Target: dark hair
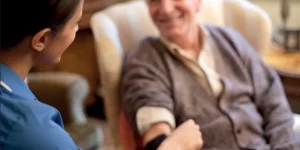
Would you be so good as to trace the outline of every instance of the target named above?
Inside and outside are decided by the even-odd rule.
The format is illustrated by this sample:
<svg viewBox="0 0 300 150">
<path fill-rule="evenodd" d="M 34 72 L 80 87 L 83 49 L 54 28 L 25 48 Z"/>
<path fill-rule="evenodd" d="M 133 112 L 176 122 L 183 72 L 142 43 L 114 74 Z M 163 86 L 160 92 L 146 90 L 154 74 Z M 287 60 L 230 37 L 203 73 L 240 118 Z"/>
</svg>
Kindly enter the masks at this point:
<svg viewBox="0 0 300 150">
<path fill-rule="evenodd" d="M 0 41 L 1 39 L 0 48 L 2 49 L 9 48 L 16 45 L 20 42 L 26 37 L 34 34 L 45 28 L 50 28 L 56 32 L 63 28 L 64 26 L 74 14 L 78 5 L 81 0 L 1 0 L 1 26 L 0 35 L 1 33 Z"/>
</svg>

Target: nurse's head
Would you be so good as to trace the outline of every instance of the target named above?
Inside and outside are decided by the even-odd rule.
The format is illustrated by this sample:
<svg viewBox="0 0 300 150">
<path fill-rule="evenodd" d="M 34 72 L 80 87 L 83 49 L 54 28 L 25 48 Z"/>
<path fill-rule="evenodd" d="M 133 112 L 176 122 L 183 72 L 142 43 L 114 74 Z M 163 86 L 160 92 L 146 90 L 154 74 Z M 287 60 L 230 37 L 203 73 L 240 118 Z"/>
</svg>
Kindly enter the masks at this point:
<svg viewBox="0 0 300 150">
<path fill-rule="evenodd" d="M 36 65 L 47 64 L 51 64 L 59 62 L 62 54 L 73 41 L 78 30 L 78 23 L 81 19 L 83 3 L 83 0 L 1 0 L 1 28 L 0 32 L 1 36 L 0 49 L 0 60 L 11 61 L 12 58 L 15 61 L 21 60 L 25 63 L 30 63 L 31 67 Z"/>
</svg>

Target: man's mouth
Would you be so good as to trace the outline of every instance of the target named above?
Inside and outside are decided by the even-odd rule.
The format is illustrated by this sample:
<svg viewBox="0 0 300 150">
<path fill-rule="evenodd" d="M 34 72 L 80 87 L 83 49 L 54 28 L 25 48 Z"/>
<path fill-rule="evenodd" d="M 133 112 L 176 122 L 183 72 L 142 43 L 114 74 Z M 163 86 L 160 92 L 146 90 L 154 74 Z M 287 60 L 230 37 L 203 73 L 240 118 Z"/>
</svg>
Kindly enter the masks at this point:
<svg viewBox="0 0 300 150">
<path fill-rule="evenodd" d="M 174 15 L 169 17 L 164 17 L 158 18 L 158 21 L 162 23 L 169 23 L 177 20 L 183 18 L 183 14 L 176 14 L 178 15 Z"/>
</svg>

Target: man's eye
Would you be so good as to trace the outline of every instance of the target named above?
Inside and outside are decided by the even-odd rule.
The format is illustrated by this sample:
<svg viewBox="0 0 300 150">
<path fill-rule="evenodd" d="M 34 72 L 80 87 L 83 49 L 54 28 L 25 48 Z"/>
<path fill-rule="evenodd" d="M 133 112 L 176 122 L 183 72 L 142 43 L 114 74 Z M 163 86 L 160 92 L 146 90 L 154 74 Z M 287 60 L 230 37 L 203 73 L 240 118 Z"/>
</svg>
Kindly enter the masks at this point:
<svg viewBox="0 0 300 150">
<path fill-rule="evenodd" d="M 148 0 L 149 3 L 159 3 L 161 1 L 159 0 Z"/>
</svg>

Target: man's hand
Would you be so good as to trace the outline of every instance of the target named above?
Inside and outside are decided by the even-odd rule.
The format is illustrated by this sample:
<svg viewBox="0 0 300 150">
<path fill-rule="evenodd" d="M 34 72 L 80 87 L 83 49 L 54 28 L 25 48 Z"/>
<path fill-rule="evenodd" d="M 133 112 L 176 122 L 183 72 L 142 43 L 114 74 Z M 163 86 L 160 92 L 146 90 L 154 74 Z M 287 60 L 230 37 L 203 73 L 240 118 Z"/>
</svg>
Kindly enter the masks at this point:
<svg viewBox="0 0 300 150">
<path fill-rule="evenodd" d="M 202 136 L 200 131 L 200 127 L 192 120 L 188 120 L 182 124 L 170 134 L 168 138 L 164 141 L 162 143 L 158 149 L 159 150 L 171 150 L 169 149 L 176 150 L 199 150 L 202 148 L 203 144 Z"/>
</svg>

